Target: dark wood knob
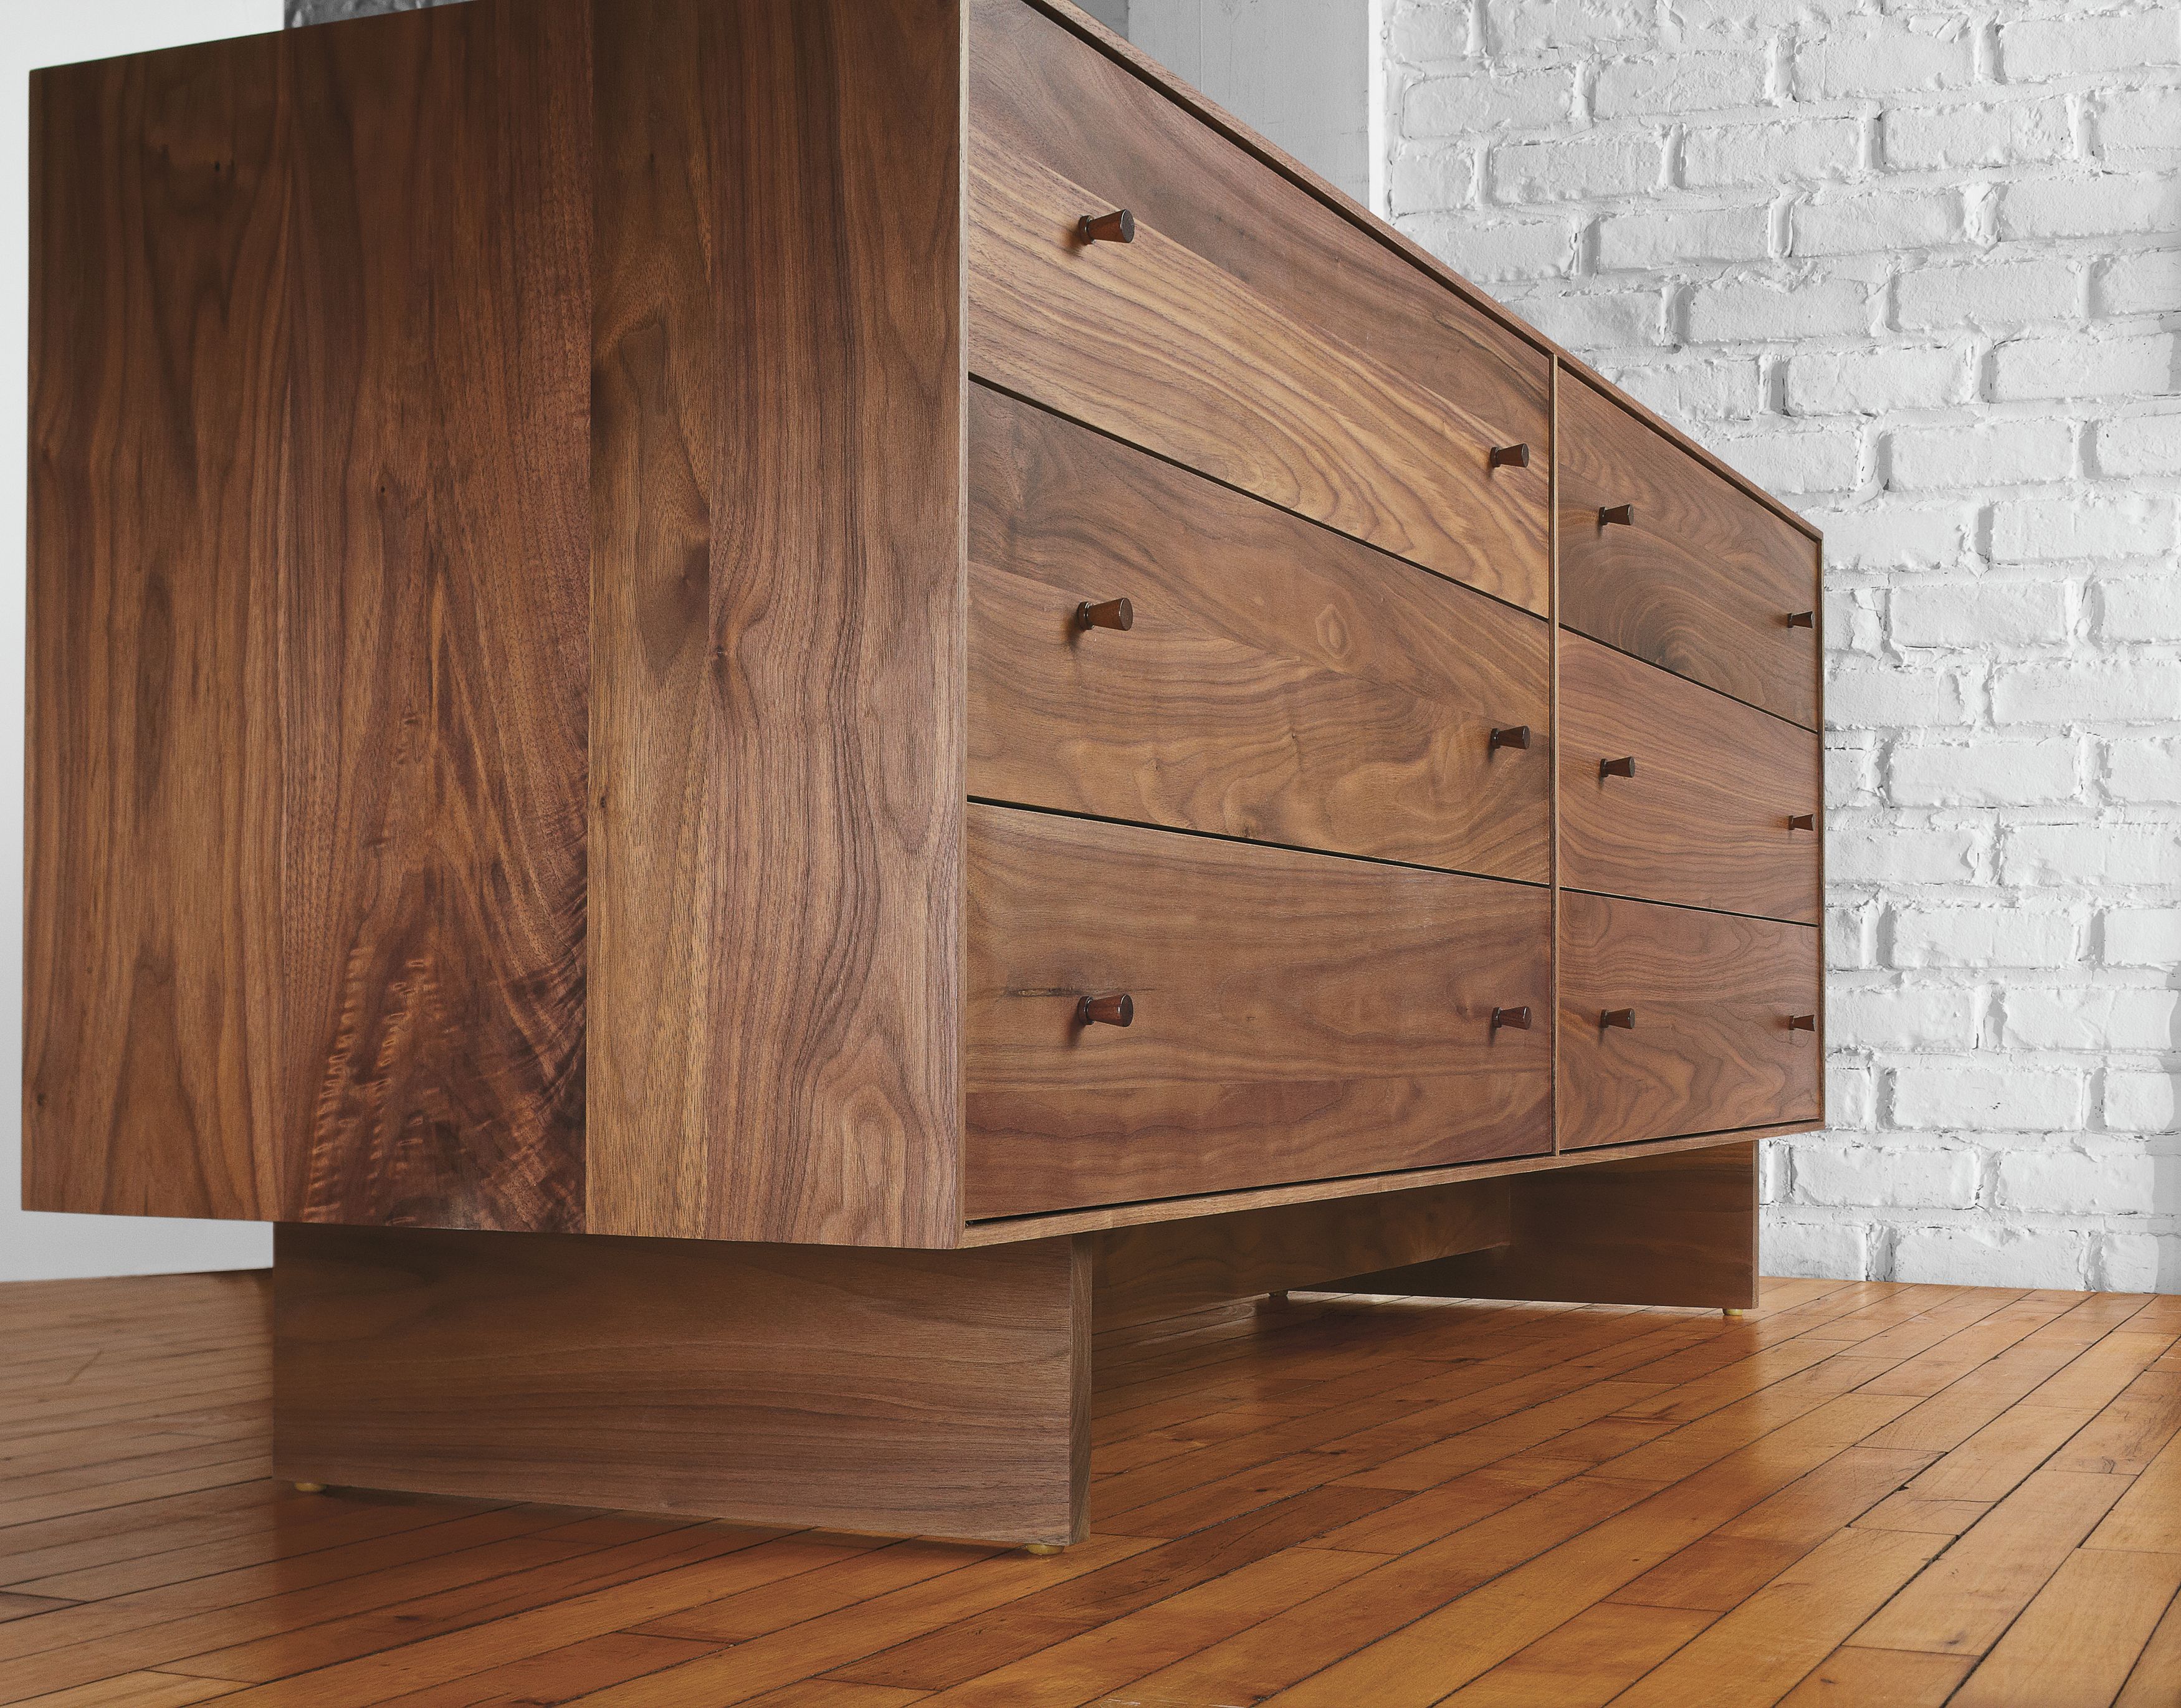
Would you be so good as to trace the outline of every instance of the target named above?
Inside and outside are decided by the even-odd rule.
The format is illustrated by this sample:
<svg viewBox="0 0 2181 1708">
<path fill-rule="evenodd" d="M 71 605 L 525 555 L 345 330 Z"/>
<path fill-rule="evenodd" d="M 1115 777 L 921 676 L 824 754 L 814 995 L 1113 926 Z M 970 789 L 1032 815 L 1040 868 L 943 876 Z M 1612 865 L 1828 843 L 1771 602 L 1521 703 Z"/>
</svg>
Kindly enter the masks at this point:
<svg viewBox="0 0 2181 1708">
<path fill-rule="evenodd" d="M 1135 235 L 1135 223 L 1129 209 L 1123 208 L 1099 215 L 1085 215 L 1079 220 L 1078 236 L 1085 245 L 1098 241 L 1132 243 Z"/>
<path fill-rule="evenodd" d="M 1632 1029 L 1635 1026 L 1635 1012 L 1632 1008 L 1602 1011 L 1601 1027 L 1616 1027 Z"/>
<path fill-rule="evenodd" d="M 1133 998 L 1129 993 L 1117 993 L 1095 998 L 1085 996 L 1079 999 L 1076 1013 L 1079 1024 L 1086 1026 L 1096 1023 L 1128 1028 L 1133 1022 Z"/>
<path fill-rule="evenodd" d="M 1492 729 L 1488 748 L 1494 751 L 1503 748 L 1527 750 L 1532 743 L 1531 730 L 1527 725 Z"/>
<path fill-rule="evenodd" d="M 1600 761 L 1600 774 L 1602 778 L 1616 776 L 1632 779 L 1636 774 L 1636 761 L 1632 755 L 1606 760 Z"/>
<path fill-rule="evenodd" d="M 1531 1010 L 1528 1005 L 1508 1008 L 1495 1008 L 1492 1014 L 1492 1025 L 1494 1030 L 1503 1027 L 1528 1031 L 1532 1026 Z"/>
<path fill-rule="evenodd" d="M 1133 610 L 1129 600 L 1124 597 L 1094 604 L 1088 601 L 1079 603 L 1075 612 L 1076 627 L 1083 630 L 1101 627 L 1126 632 L 1133 627 Z"/>
<path fill-rule="evenodd" d="M 1816 1029 L 1816 1014 L 1792 1014 L 1786 1022 L 1790 1031 L 1804 1031 L 1814 1032 Z"/>
<path fill-rule="evenodd" d="M 1510 445 L 1494 447 L 1489 453 L 1489 467 L 1495 468 L 1500 467 L 1528 467 L 1531 458 L 1530 447 L 1526 444 L 1516 444 Z"/>
<path fill-rule="evenodd" d="M 1796 814 L 1791 815 L 1788 821 L 1788 826 L 1791 831 L 1814 832 L 1816 827 L 1815 814 Z"/>
<path fill-rule="evenodd" d="M 1793 628 L 1815 628 L 1815 613 L 1812 611 L 1798 611 L 1788 614 L 1786 619 L 1786 626 Z"/>
<path fill-rule="evenodd" d="M 1622 504 L 1601 508 L 1598 513 L 1600 527 L 1613 525 L 1632 526 L 1635 521 L 1635 512 L 1632 504 Z"/>
</svg>

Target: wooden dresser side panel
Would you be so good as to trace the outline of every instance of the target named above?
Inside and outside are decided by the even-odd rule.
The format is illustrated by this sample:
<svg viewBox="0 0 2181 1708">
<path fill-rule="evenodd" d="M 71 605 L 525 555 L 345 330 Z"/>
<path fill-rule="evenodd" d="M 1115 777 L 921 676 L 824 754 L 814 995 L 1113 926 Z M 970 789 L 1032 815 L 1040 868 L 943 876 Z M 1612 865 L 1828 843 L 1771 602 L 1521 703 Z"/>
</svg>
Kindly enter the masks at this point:
<svg viewBox="0 0 2181 1708">
<path fill-rule="evenodd" d="M 952 1245 L 958 1235 L 961 840 L 964 804 L 960 20 L 954 0 L 599 0 L 593 396 L 594 627 L 590 1226 L 599 1232 L 861 1244 Z"/>
<path fill-rule="evenodd" d="M 588 163 L 579 114 L 590 77 L 586 18 L 569 0 L 487 0 L 462 8 L 59 68 L 34 78 L 30 713 L 25 1202 L 38 1209 L 552 1230 L 582 1225 L 587 561 L 584 428 Z"/>
</svg>

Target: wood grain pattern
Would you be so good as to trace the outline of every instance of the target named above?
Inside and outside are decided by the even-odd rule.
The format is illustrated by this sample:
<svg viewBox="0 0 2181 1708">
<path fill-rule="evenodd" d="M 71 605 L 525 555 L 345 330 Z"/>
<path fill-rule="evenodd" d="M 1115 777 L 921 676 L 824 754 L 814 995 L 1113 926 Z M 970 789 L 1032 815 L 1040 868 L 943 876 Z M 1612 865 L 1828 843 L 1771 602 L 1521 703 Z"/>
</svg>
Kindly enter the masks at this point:
<svg viewBox="0 0 2181 1708">
<path fill-rule="evenodd" d="M 1740 1140 L 1699 1150 L 1535 1173 L 1509 1179 L 1508 1239 L 1486 1249 L 1350 1278 L 1322 1291 L 1746 1308 L 1757 1302 L 1757 1145 Z"/>
<path fill-rule="evenodd" d="M 976 796 L 1264 841 L 1346 852 L 1542 882 L 1548 877 L 1549 698 L 1545 623 L 1002 395 L 973 387 L 969 424 L 969 789 Z M 1128 633 L 1084 633 L 1071 617 L 1079 602 L 1127 596 L 1135 620 Z M 1529 749 L 1492 749 L 1494 727 L 1530 727 Z"/>
<path fill-rule="evenodd" d="M 1510 1235 L 1510 1182 L 1494 1180 L 1380 1195 L 1367 1201 L 1344 1200 L 1206 1216 L 1086 1236 L 1093 1255 L 1093 1325 L 1099 1333 L 1253 1295 L 1312 1286 L 1334 1276 L 1409 1264 L 1503 1243 Z"/>
<path fill-rule="evenodd" d="M 1821 909 L 1822 760 L 1819 737 L 1577 635 L 1563 635 L 1560 650 L 1560 882 L 1565 887 L 1815 924 Z M 1633 757 L 1633 777 L 1602 776 L 1601 762 Z M 1797 814 L 1811 816 L 1808 830 L 1790 824 Z"/>
<path fill-rule="evenodd" d="M 277 1235 L 273 1355 L 274 1459 L 278 1475 L 333 1484 L 685 1512 L 739 1521 L 1043 1542 L 1079 1540 L 1088 1434 L 1089 1251 L 1066 1239 L 986 1252 L 930 1253 L 694 1241 L 453 1234 L 283 1225 Z"/>
<path fill-rule="evenodd" d="M 587 31 L 572 6 L 493 1 L 378 28 L 254 38 L 36 75 L 26 1202 L 49 1209 L 562 1229 L 583 1224 L 585 708 L 583 476 Z"/>
<path fill-rule="evenodd" d="M 1757 504 L 1588 384 L 1564 385 L 1560 415 L 1560 622 L 1586 634 L 1808 727 L 1817 727 L 1819 649 L 1815 628 L 1788 627 L 1790 614 L 1815 611 L 1819 596 L 1819 550 L 1811 538 Z M 1624 503 L 1635 506 L 1633 526 L 1600 526 L 1599 509 Z"/>
<path fill-rule="evenodd" d="M 1818 1114 L 1823 1032 L 1789 1029 L 1792 1015 L 1822 1013 L 1819 933 L 1816 928 L 1569 893 L 1561 896 L 1557 1108 L 1562 1150 L 1814 1119 Z M 1633 1008 L 1632 1027 L 1601 1026 L 1602 1010 Z"/>
<path fill-rule="evenodd" d="M 969 813 L 969 972 L 965 1040 L 967 1203 L 973 1219 L 1547 1150 L 1547 1032 L 1492 1029 L 1493 1007 L 1546 1003 L 1548 895 L 1533 887 L 978 805 Z M 1074 1025 L 1079 995 L 1130 991 L 1137 1014 L 1129 1030 Z"/>
<path fill-rule="evenodd" d="M 1096 193 L 973 128 L 969 166 L 969 371 L 1262 498 L 1533 611 L 1546 608 L 1547 576 L 1542 469 L 1490 469 L 1491 441 L 1455 406 L 1400 370 L 1282 312 L 1280 307 L 1140 215 L 1133 243 L 1081 245 L 1074 224 Z"/>
<path fill-rule="evenodd" d="M 601 1231 L 739 1239 L 945 1245 L 956 1235 L 963 794 L 959 20 L 951 0 L 660 0 L 601 3 L 593 441 L 595 710 L 591 1226 Z"/>
</svg>

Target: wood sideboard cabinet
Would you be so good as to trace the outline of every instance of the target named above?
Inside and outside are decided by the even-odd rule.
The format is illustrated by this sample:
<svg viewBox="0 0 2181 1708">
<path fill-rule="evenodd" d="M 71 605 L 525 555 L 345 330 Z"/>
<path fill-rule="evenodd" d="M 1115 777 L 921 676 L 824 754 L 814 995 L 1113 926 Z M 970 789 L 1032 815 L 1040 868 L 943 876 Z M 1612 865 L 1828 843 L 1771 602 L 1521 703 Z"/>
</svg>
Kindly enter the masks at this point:
<svg viewBox="0 0 2181 1708">
<path fill-rule="evenodd" d="M 276 1221 L 276 1462 L 291 1479 L 1052 1545 L 1082 1536 L 1093 1331 L 1281 1289 L 1742 1307 L 1753 1292 L 1757 1138 L 1822 1124 L 1819 539 L 1795 517 L 1062 0 L 477 0 L 466 4 L 38 72 L 33 80 L 30 729 L 25 1196 L 35 1209 Z"/>
</svg>

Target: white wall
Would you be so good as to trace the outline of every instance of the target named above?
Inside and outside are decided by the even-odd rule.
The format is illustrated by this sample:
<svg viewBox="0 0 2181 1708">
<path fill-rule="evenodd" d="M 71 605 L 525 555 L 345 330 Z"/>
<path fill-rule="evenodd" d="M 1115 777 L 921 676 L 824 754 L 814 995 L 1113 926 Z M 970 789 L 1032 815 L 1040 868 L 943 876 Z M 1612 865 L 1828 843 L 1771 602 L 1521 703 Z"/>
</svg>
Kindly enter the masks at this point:
<svg viewBox="0 0 2181 1708">
<path fill-rule="evenodd" d="M 279 28 L 281 0 L 12 0 L 0 36 L 0 895 L 9 898 L 0 908 L 0 1280 L 248 1267 L 270 1262 L 270 1231 L 266 1224 L 31 1214 L 20 1209 L 22 926 L 25 572 L 24 558 L 26 442 L 28 73 L 32 68 Z"/>
<path fill-rule="evenodd" d="M 1389 25 L 1389 196 L 1399 224 L 1827 529 L 1831 1133 L 1772 1147 L 1764 1263 L 1769 1271 L 2020 1285 L 2181 1290 L 2181 578 L 2175 555 L 2181 463 L 2181 6 L 2116 0 L 1399 0 Z"/>
</svg>

